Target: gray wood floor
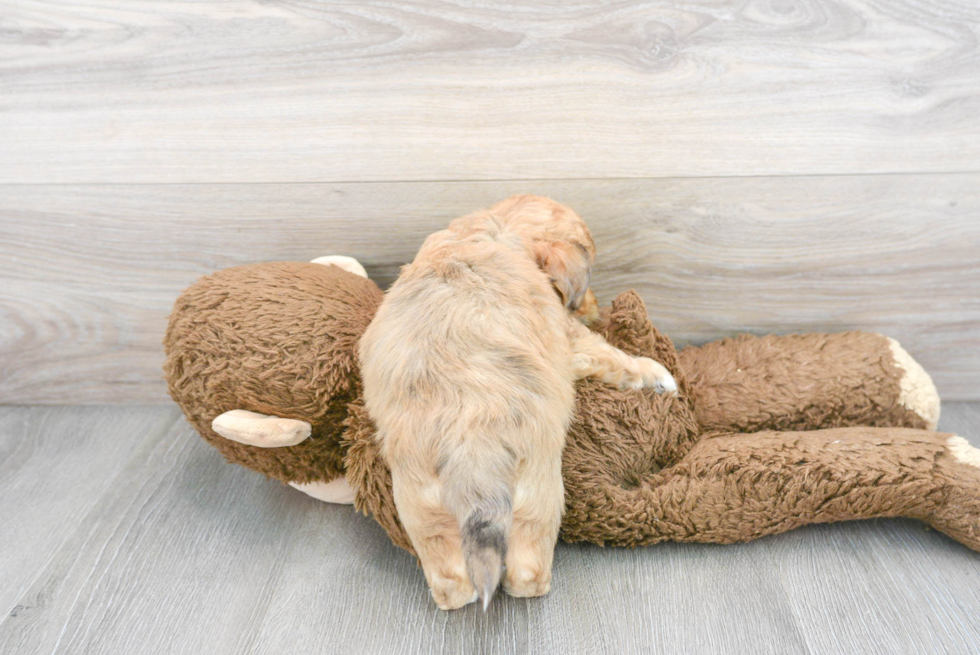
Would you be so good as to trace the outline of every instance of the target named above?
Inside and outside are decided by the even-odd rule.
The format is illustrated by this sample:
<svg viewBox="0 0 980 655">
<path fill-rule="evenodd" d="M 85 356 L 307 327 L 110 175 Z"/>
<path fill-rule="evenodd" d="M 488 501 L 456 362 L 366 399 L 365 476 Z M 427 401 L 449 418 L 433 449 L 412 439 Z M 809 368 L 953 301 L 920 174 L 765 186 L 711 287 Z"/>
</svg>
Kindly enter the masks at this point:
<svg viewBox="0 0 980 655">
<path fill-rule="evenodd" d="M 670 544 L 630 551 L 578 545 L 558 546 L 553 593 L 536 601 L 498 597 L 486 615 L 473 606 L 450 614 L 438 611 L 428 598 L 422 575 L 410 557 L 392 546 L 377 525 L 346 507 L 325 505 L 239 467 L 228 465 L 191 430 L 174 407 L 0 407 L 0 556 L 0 653 L 378 653 L 642 653 L 974 653 L 980 651 L 980 555 L 913 521 L 889 520 L 810 527 L 748 544 L 724 546 Z M 980 445 L 980 403 L 946 405 L 941 427 Z"/>
</svg>

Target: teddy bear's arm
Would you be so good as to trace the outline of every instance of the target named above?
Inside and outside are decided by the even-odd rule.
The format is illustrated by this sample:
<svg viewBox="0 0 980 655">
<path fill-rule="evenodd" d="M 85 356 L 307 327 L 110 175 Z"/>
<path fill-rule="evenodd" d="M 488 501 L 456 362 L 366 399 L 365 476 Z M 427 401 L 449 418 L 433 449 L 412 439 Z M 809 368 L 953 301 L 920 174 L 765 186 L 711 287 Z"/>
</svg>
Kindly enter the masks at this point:
<svg viewBox="0 0 980 655">
<path fill-rule="evenodd" d="M 566 472 L 567 509 L 561 531 L 566 540 L 595 542 L 616 546 L 639 546 L 665 541 L 728 543 L 745 541 L 808 524 L 881 517 L 904 517 L 922 520 L 974 550 L 980 550 L 980 451 L 959 436 L 915 429 L 852 427 L 800 432 L 716 433 L 706 435 L 674 466 L 629 485 L 616 480 Z M 615 521 L 597 521 L 595 517 L 615 517 Z"/>
<path fill-rule="evenodd" d="M 878 334 L 859 332 L 758 337 L 744 336 L 686 349 L 679 354 L 680 365 L 687 378 L 687 390 L 693 399 L 699 422 L 707 430 L 731 430 L 747 432 L 769 429 L 794 430 L 863 425 L 925 428 L 934 429 L 938 421 L 940 405 L 939 396 L 928 374 L 893 340 Z"/>
</svg>

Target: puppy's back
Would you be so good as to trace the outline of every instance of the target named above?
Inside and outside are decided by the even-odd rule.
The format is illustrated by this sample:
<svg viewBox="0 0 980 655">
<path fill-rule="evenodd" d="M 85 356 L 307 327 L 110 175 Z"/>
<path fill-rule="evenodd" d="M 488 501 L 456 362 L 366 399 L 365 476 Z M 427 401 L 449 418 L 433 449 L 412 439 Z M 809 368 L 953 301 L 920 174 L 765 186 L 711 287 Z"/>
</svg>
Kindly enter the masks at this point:
<svg viewBox="0 0 980 655">
<path fill-rule="evenodd" d="M 532 456 L 543 441 L 563 438 L 574 400 L 568 343 L 564 330 L 565 311 L 549 281 L 514 236 L 490 230 L 463 237 L 449 230 L 432 235 L 390 291 L 361 342 L 360 353 L 367 409 L 378 426 L 383 452 L 390 465 L 409 468 L 421 476 L 433 470 L 441 484 L 441 502 L 458 520 L 468 574 L 484 603 L 488 602 L 500 579 L 512 517 L 515 469 Z"/>
</svg>

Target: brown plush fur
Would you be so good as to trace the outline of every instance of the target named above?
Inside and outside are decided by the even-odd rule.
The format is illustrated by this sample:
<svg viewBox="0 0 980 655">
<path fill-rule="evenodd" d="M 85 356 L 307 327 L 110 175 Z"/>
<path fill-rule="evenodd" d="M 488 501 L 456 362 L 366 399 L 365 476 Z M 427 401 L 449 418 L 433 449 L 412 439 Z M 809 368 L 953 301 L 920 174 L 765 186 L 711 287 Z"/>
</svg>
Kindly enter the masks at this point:
<svg viewBox="0 0 980 655">
<path fill-rule="evenodd" d="M 565 540 L 632 546 L 668 540 L 727 543 L 752 539 L 810 523 L 887 516 L 917 517 L 975 550 L 980 550 L 980 469 L 952 457 L 946 435 L 922 429 L 923 419 L 900 405 L 898 373 L 885 337 L 863 333 L 731 339 L 676 353 L 669 340 L 652 327 L 637 293 L 622 293 L 592 327 L 625 352 L 661 361 L 676 378 L 681 394 L 661 397 L 651 390 L 623 391 L 590 379 L 578 382 L 575 415 L 562 461 L 567 504 L 561 532 Z M 373 515 L 399 546 L 410 548 L 391 501 L 391 477 L 373 439 L 373 427 L 358 396 L 353 345 L 381 301 L 380 291 L 369 281 L 331 267 L 267 264 L 228 270 L 200 281 L 180 298 L 167 337 L 167 372 L 173 397 L 204 436 L 232 460 L 286 481 L 330 480 L 343 468 L 356 494 L 356 507 Z M 314 437 L 295 447 L 261 450 L 226 441 L 210 432 L 209 420 L 232 407 L 312 421 Z M 261 308 L 285 298 L 311 304 L 308 310 L 289 309 L 289 321 L 271 320 L 277 310 Z M 319 367 L 334 373 L 310 376 L 303 372 Z M 336 441 L 343 420 L 343 444 Z"/>
<path fill-rule="evenodd" d="M 177 298 L 164 341 L 166 360 L 164 370 L 170 393 L 202 436 L 228 459 L 285 482 L 305 483 L 336 478 L 344 473 L 342 438 L 348 403 L 361 395 L 355 347 L 384 296 L 374 283 L 333 266 L 303 263 L 281 262 L 225 269 L 198 281 Z M 233 408 L 307 421 L 313 426 L 312 438 L 287 448 L 260 448 L 225 439 L 210 429 L 214 417 Z"/>
<path fill-rule="evenodd" d="M 846 332 L 837 334 L 816 334 L 757 337 L 743 336 L 686 349 L 680 353 L 680 364 L 692 382 L 690 393 L 702 429 L 748 432 L 763 430 L 796 430 L 853 425 L 927 427 L 923 418 L 895 402 L 901 370 L 896 366 L 885 337 L 874 333 Z M 751 396 L 744 395 L 745 384 L 751 385 Z"/>
</svg>

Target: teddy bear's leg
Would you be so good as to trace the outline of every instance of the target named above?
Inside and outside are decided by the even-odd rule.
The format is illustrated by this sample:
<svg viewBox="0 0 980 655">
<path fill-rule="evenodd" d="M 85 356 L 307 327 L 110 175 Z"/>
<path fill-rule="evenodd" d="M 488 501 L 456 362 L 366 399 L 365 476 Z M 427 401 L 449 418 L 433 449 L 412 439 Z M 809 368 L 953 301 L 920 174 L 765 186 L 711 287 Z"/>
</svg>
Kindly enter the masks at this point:
<svg viewBox="0 0 980 655">
<path fill-rule="evenodd" d="M 354 504 L 354 493 L 350 485 L 344 477 L 339 477 L 327 482 L 319 481 L 307 483 L 288 482 L 290 486 L 318 500 L 336 504 Z"/>
<path fill-rule="evenodd" d="M 941 466 L 937 474 L 943 481 L 946 495 L 945 501 L 935 512 L 930 522 L 933 527 L 975 550 L 980 550 L 980 449 L 972 446 L 962 437 L 951 435 L 946 438 L 946 448 L 953 458 L 944 458 L 938 462 Z"/>
<path fill-rule="evenodd" d="M 220 415 L 212 420 L 212 429 L 222 437 L 245 444 L 265 448 L 271 448 L 296 445 L 311 436 L 311 425 L 305 421 L 270 416 L 244 410 L 231 410 Z"/>
<path fill-rule="evenodd" d="M 324 256 L 311 260 L 312 263 L 327 265 L 334 265 L 354 274 L 366 278 L 368 277 L 365 269 L 356 259 L 346 256 L 332 255 L 334 256 Z"/>
<path fill-rule="evenodd" d="M 980 452 L 955 435 L 915 429 L 851 427 L 802 432 L 762 432 L 751 434 L 706 434 L 678 464 L 648 478 L 644 483 L 631 489 L 612 488 L 602 498 L 613 496 L 620 507 L 613 509 L 622 529 L 622 540 L 606 539 L 606 543 L 633 546 L 668 540 L 725 543 L 744 541 L 808 524 L 881 517 L 904 517 L 922 520 L 974 550 L 980 550 Z M 570 504 L 568 516 L 578 515 L 578 508 Z M 569 498 L 575 498 L 576 490 L 569 489 Z M 591 539 L 585 532 L 577 537 Z"/>
<path fill-rule="evenodd" d="M 935 429 L 939 417 L 940 401 L 935 387 L 927 373 L 893 340 L 878 334 L 859 332 L 757 337 L 744 336 L 686 349 L 679 354 L 681 368 L 687 376 L 687 391 L 694 401 L 700 423 L 705 429 L 750 432 L 767 429 L 798 430 L 857 425 L 908 427 Z"/>
</svg>

